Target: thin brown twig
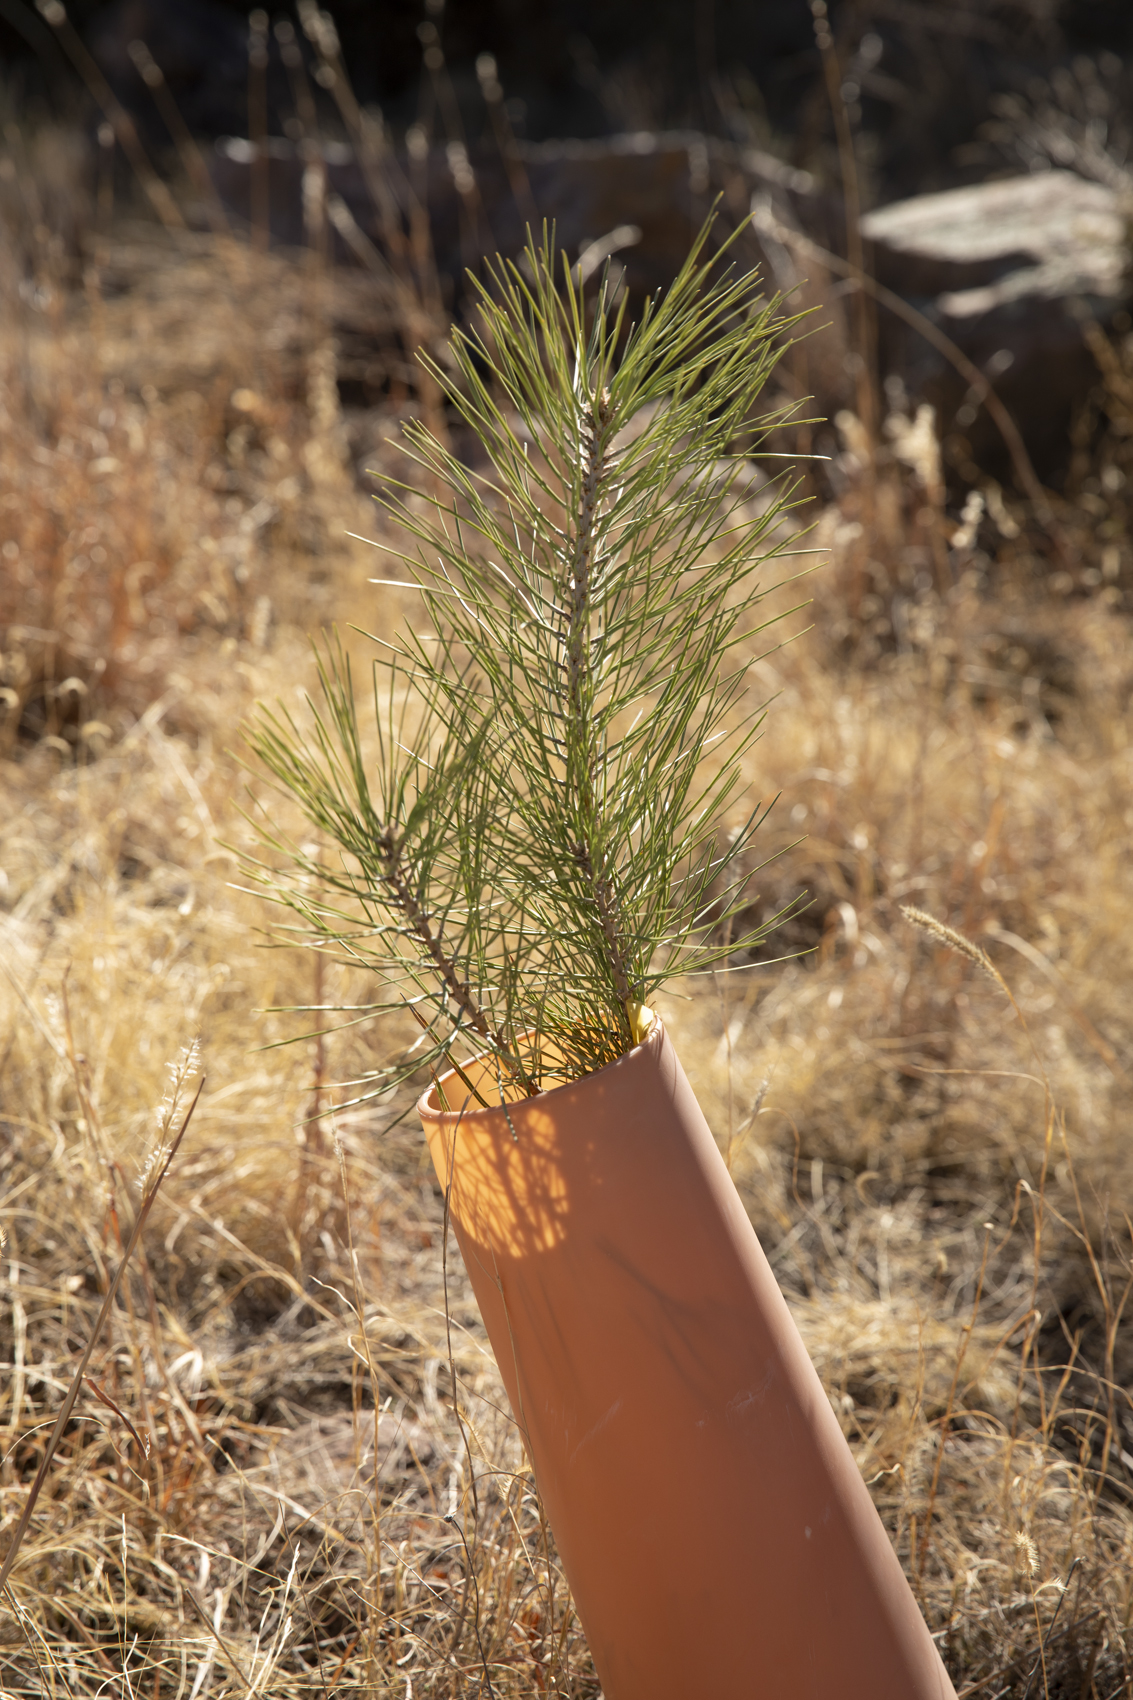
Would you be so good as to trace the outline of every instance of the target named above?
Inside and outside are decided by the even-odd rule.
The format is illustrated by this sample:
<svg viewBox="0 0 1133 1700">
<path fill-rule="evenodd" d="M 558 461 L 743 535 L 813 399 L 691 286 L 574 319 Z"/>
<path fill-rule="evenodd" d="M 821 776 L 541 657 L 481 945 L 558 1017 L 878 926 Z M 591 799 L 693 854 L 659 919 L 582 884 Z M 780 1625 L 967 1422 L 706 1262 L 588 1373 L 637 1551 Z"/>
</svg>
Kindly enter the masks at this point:
<svg viewBox="0 0 1133 1700">
<path fill-rule="evenodd" d="M 377 1563 L 376 1590 L 371 1593 L 380 1617 L 382 1610 L 380 1459 L 380 1413 L 379 1374 L 372 1355 L 367 1328 L 358 1257 L 353 1236 L 349 1189 L 344 1150 L 336 1130 L 332 1130 L 342 1186 L 353 1297 L 365 1361 L 370 1378 L 373 1414 L 374 1480 L 373 1511 L 373 1549 Z"/>
<path fill-rule="evenodd" d="M 781 221 L 767 204 L 754 207 L 751 220 L 757 231 L 762 227 L 782 244 L 812 258 L 863 289 L 898 316 L 942 354 L 969 385 L 977 401 L 984 406 L 997 427 L 1010 456 L 1021 486 L 1031 501 L 1038 518 L 1064 561 L 1070 561 L 1070 548 L 1064 533 L 1055 518 L 1016 423 L 985 373 L 938 326 L 892 290 L 877 282 L 867 271 L 858 268 Z"/>
<path fill-rule="evenodd" d="M 231 235 L 231 226 L 223 204 L 212 180 L 199 143 L 192 133 L 175 99 L 163 72 L 143 40 L 131 40 L 126 48 L 141 80 L 145 83 L 177 148 L 187 172 L 202 196 L 209 221 L 214 233 L 219 236 Z"/>
<path fill-rule="evenodd" d="M 458 1401 L 454 1358 L 451 1335 L 451 1316 L 448 1282 L 448 1243 L 451 1218 L 450 1203 L 455 1167 L 455 1147 L 461 1119 L 469 1103 L 466 1097 L 453 1128 L 445 1185 L 442 1237 L 442 1274 L 443 1300 L 449 1361 L 453 1409 L 469 1461 L 470 1484 L 476 1522 L 479 1516 L 476 1484 L 471 1451 Z M 460 1643 L 467 1611 L 469 1591 L 473 1573 L 473 1566 L 465 1543 L 466 1564 L 461 1601 L 449 1646 L 449 1658 L 455 1659 Z M 479 1616 L 477 1595 L 477 1631 L 479 1635 Z M 451 1515 L 442 1519 L 447 1522 L 455 1522 Z"/>
<path fill-rule="evenodd" d="M 203 1076 L 161 1167 L 144 1196 L 129 1239 L 111 1282 L 57 1418 L 0 1571 L 0 1593 L 3 1592 L 65 1428 L 70 1419 L 98 1339 L 109 1315 L 130 1259 L 137 1245 L 154 1202 L 187 1130 L 205 1083 Z"/>
<path fill-rule="evenodd" d="M 917 1561 L 917 1578 L 919 1584 L 923 1577 L 945 1448 L 961 1371 L 978 1315 L 986 1275 L 992 1228 L 988 1224 L 985 1229 L 983 1252 L 970 1317 L 963 1330 L 944 1413 L 940 1421 L 936 1457 L 925 1510 Z"/>
<path fill-rule="evenodd" d="M 835 126 L 843 195 L 846 243 L 849 263 L 858 275 L 866 275 L 861 226 L 861 198 L 853 131 L 843 91 L 843 74 L 828 17 L 826 0 L 811 0 L 816 42 L 821 56 L 828 98 Z M 872 445 L 877 442 L 877 398 L 873 372 L 874 332 L 867 292 L 862 292 L 858 302 L 857 398 L 859 415 Z"/>
<path fill-rule="evenodd" d="M 69 20 L 62 0 L 37 0 L 37 8 L 58 37 L 67 55 L 101 108 L 161 222 L 169 229 L 186 229 L 186 221 L 169 190 L 153 168 L 139 138 L 135 124 L 118 99 L 78 33 Z"/>
<path fill-rule="evenodd" d="M 248 15 L 248 109 L 249 135 L 253 151 L 249 171 L 249 206 L 253 248 L 265 253 L 270 245 L 270 162 L 267 146 L 267 74 L 269 59 L 267 42 L 268 14 L 264 8 L 255 8 Z"/>
</svg>

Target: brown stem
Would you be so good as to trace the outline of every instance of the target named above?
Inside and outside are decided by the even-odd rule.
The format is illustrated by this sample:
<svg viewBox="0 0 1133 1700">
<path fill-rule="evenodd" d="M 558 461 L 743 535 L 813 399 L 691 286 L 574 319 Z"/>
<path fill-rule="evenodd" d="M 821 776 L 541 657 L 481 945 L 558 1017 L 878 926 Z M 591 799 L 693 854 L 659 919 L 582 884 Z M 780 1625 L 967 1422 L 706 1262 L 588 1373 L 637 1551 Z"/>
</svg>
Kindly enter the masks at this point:
<svg viewBox="0 0 1133 1700">
<path fill-rule="evenodd" d="M 597 867 L 593 852 L 592 827 L 597 815 L 593 779 L 595 759 L 587 698 L 591 600 L 591 579 L 596 538 L 598 497 L 607 467 L 606 447 L 611 414 L 608 390 L 604 390 L 584 412 L 586 429 L 585 460 L 578 525 L 567 581 L 569 620 L 567 637 L 568 715 L 575 736 L 567 738 L 567 782 L 577 784 L 583 826 L 581 838 L 574 848 L 575 859 L 591 888 L 609 953 L 609 959 L 619 1003 L 624 1006 L 632 995 L 621 937 L 617 898 L 600 856 Z"/>
<path fill-rule="evenodd" d="M 70 22 L 61 0 L 48 0 L 40 9 L 46 20 L 56 32 L 64 49 L 103 112 L 158 216 L 167 229 L 186 229 L 186 221 L 164 182 L 158 177 L 143 148 L 134 122 L 116 96 L 75 28 Z"/>
<path fill-rule="evenodd" d="M 856 268 L 799 232 L 783 224 L 768 207 L 753 207 L 752 220 L 755 229 L 766 231 L 788 248 L 813 257 L 830 270 L 850 280 L 899 317 L 933 346 L 968 383 L 975 400 L 984 407 L 997 427 L 1010 456 L 1019 484 L 1032 503 L 1038 517 L 1064 563 L 1071 564 L 1071 549 L 1065 534 L 1053 515 L 1017 425 L 985 374 L 935 323 L 893 291 L 878 283 L 868 272 Z"/>
<path fill-rule="evenodd" d="M 843 74 L 828 18 L 825 0 L 812 0 L 816 42 L 822 58 L 828 98 L 835 126 L 843 193 L 847 255 L 854 273 L 865 272 L 864 250 L 860 227 L 861 207 L 860 186 L 852 126 L 843 90 Z M 871 446 L 876 443 L 878 422 L 872 358 L 875 337 L 869 298 L 866 293 L 859 293 L 857 306 L 858 356 L 857 384 L 858 414 L 870 438 Z"/>
<path fill-rule="evenodd" d="M 248 99 L 249 133 L 253 151 L 249 175 L 249 205 L 253 247 L 265 253 L 270 246 L 270 164 L 267 142 L 267 74 L 269 59 L 267 41 L 268 15 L 265 9 L 256 8 L 249 15 L 248 68 Z"/>
<path fill-rule="evenodd" d="M 424 945 L 450 996 L 471 1028 L 491 1045 L 503 1064 L 529 1095 L 537 1094 L 538 1086 L 508 1049 L 502 1034 L 492 1030 L 469 985 L 460 978 L 454 962 L 445 953 L 441 937 L 431 927 L 427 913 L 420 905 L 400 871 L 400 847 L 388 829 L 380 841 L 386 865 L 384 879 L 397 904 Z"/>
<path fill-rule="evenodd" d="M 126 1268 L 139 1242 L 149 1214 L 188 1127 L 204 1086 L 203 1077 L 155 1178 L 147 1188 L 136 1215 L 133 1228 L 65 1396 L 0 1569 L 0 1597 L 3 1592 L 21 1544 L 30 1524 L 36 1502 L 45 1482 L 61 1438 L 69 1422 L 100 1333 L 111 1311 Z"/>
<path fill-rule="evenodd" d="M 596 875 L 587 846 L 581 843 L 575 847 L 575 857 L 592 889 L 604 937 L 609 951 L 610 963 L 619 1002 L 623 1005 L 632 998 L 627 965 L 621 944 L 617 899 L 611 883 L 604 874 Z"/>
<path fill-rule="evenodd" d="M 490 1041 L 493 1037 L 486 1019 L 466 982 L 461 981 L 454 963 L 445 955 L 440 937 L 431 928 L 427 914 L 421 907 L 399 870 L 399 853 L 391 835 L 386 833 L 382 846 L 386 859 L 385 879 L 399 906 L 425 946 L 449 993 L 475 1031 Z"/>
</svg>

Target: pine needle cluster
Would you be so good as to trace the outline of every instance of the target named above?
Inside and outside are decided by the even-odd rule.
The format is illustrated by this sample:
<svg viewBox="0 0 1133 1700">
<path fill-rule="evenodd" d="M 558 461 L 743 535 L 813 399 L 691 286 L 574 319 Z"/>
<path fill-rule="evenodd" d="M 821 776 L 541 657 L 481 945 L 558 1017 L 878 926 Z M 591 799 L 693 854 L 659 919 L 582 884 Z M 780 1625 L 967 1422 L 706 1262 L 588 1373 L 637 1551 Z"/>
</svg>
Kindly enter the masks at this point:
<svg viewBox="0 0 1133 1700">
<path fill-rule="evenodd" d="M 258 870 L 271 895 L 295 911 L 316 941 L 375 971 L 383 991 L 374 1009 L 409 1003 L 424 1030 L 414 1054 L 391 1061 L 383 1080 L 489 1053 L 504 1101 L 595 1071 L 639 1042 L 653 993 L 668 979 L 752 947 L 768 928 L 732 937 L 760 810 L 727 835 L 721 825 L 742 790 L 743 759 L 762 722 L 748 685 L 761 567 L 783 549 L 782 515 L 796 497 L 790 473 L 751 510 L 752 447 L 782 416 L 756 418 L 758 396 L 796 321 L 731 261 L 730 242 L 712 254 L 710 220 L 668 292 L 648 300 L 635 324 L 607 275 L 593 300 L 545 235 L 515 264 L 497 260 L 478 291 L 476 327 L 452 334 L 450 365 L 430 368 L 451 407 L 478 438 L 488 471 L 474 471 L 417 422 L 404 428 L 411 473 L 381 498 L 407 539 L 399 560 L 420 597 L 421 619 L 392 641 L 378 638 L 370 685 L 377 753 L 365 754 L 355 680 L 343 645 L 332 636 L 318 655 L 322 700 L 309 735 L 284 711 L 263 711 L 250 736 L 255 753 L 335 851 L 333 862 L 262 832 L 274 856 Z"/>
</svg>

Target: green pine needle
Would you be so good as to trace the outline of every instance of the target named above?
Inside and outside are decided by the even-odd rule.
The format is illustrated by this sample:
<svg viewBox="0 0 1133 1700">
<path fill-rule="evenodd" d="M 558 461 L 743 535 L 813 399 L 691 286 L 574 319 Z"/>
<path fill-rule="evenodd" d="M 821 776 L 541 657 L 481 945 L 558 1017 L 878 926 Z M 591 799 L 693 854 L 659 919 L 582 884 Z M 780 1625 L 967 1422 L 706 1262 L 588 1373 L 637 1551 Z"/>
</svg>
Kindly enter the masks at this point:
<svg viewBox="0 0 1133 1700">
<path fill-rule="evenodd" d="M 382 499 L 408 540 L 401 557 L 420 591 L 422 618 L 374 660 L 372 689 L 377 755 L 365 757 L 352 667 L 336 638 L 319 655 L 322 705 L 309 736 L 284 712 L 263 711 L 250 736 L 256 755 L 339 856 L 325 864 L 262 828 L 267 860 L 251 870 L 270 895 L 296 913 L 314 941 L 373 971 L 390 996 L 410 1003 L 424 1031 L 417 1047 L 390 1062 L 378 1085 L 490 1052 L 506 1098 L 590 1073 L 633 1048 L 638 1011 L 670 977 L 752 948 L 768 928 L 713 943 L 705 922 L 735 919 L 744 908 L 742 872 L 759 814 L 724 841 L 720 824 L 742 791 L 742 763 L 763 719 L 750 709 L 742 647 L 752 637 L 759 569 L 784 547 L 776 531 L 796 492 L 788 480 L 754 523 L 742 512 L 749 461 L 733 449 L 783 421 L 754 413 L 759 394 L 796 321 L 760 294 L 758 278 L 709 253 L 710 219 L 669 291 L 648 301 L 634 326 L 605 278 L 593 303 L 544 231 L 518 264 L 498 260 L 478 290 L 478 329 L 452 334 L 451 367 L 431 366 L 432 376 L 485 449 L 489 472 L 473 472 L 416 421 L 405 426 L 405 449 L 417 473 Z"/>
</svg>

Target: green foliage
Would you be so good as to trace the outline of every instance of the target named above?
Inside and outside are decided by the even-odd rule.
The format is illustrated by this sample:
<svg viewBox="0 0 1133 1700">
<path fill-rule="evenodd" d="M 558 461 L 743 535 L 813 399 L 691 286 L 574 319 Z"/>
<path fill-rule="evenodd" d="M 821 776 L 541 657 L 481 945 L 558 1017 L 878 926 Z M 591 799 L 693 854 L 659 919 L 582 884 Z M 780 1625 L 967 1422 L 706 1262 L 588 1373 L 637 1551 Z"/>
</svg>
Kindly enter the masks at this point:
<svg viewBox="0 0 1133 1700">
<path fill-rule="evenodd" d="M 351 668 L 336 639 L 319 662 L 324 703 L 309 738 L 287 717 L 264 712 L 251 737 L 257 754 L 338 853 L 332 867 L 265 834 L 288 867 L 260 876 L 318 938 L 374 969 L 391 1002 L 410 1001 L 426 1031 L 420 1051 L 391 1065 L 392 1075 L 461 1055 L 456 1040 L 495 1056 L 504 1097 L 581 1076 L 625 1053 L 640 1037 L 640 1009 L 670 976 L 714 964 L 763 935 L 725 936 L 743 903 L 741 878 L 758 815 L 725 840 L 720 824 L 741 790 L 742 757 L 760 728 L 747 683 L 760 567 L 783 546 L 775 541 L 790 487 L 751 518 L 747 445 L 780 419 L 755 419 L 754 404 L 794 322 L 759 294 L 759 278 L 709 254 L 710 222 L 668 292 L 649 301 L 633 326 L 604 279 L 594 304 L 545 236 L 517 266 L 498 260 L 479 296 L 478 329 L 452 335 L 452 367 L 432 373 L 483 448 L 490 471 L 471 471 L 419 423 L 404 431 L 415 474 L 384 499 L 409 541 L 403 553 L 426 618 L 381 651 L 372 679 L 377 754 L 365 757 Z"/>
</svg>

